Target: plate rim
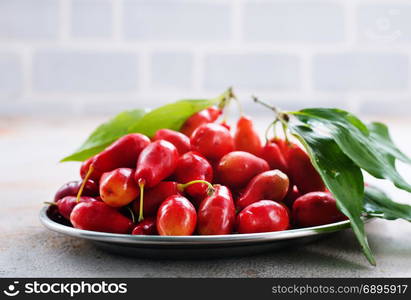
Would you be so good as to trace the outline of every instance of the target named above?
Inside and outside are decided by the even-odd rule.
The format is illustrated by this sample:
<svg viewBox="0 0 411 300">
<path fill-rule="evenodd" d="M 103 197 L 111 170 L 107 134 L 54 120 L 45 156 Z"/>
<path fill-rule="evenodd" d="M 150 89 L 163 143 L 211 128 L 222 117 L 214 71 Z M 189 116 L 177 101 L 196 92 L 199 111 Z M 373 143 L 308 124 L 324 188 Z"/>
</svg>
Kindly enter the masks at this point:
<svg viewBox="0 0 411 300">
<path fill-rule="evenodd" d="M 58 223 L 50 219 L 47 214 L 48 206 L 44 206 L 40 211 L 39 216 L 40 222 L 47 228 L 53 231 L 74 237 L 95 241 L 125 244 L 163 246 L 174 246 L 213 245 L 222 245 L 254 243 L 271 242 L 294 239 L 326 234 L 339 231 L 350 228 L 350 220 L 346 220 L 319 226 L 272 232 L 241 234 L 215 235 L 170 236 L 148 235 L 139 235 L 108 233 L 100 232 L 78 229 Z M 365 218 L 366 223 L 373 218 Z"/>
</svg>

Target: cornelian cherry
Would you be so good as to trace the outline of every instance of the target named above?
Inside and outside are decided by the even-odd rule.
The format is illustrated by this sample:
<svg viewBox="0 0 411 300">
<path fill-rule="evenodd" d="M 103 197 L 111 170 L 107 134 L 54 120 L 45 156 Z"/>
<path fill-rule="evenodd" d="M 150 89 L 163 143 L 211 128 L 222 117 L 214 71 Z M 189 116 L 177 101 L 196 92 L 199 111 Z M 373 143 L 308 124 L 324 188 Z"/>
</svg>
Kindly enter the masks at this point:
<svg viewBox="0 0 411 300">
<path fill-rule="evenodd" d="M 137 133 L 133 133 L 124 136 L 120 138 L 100 153 L 89 159 L 84 162 L 80 170 L 81 177 L 84 178 L 92 165 L 94 170 L 89 174 L 89 178 L 98 182 L 102 174 L 121 167 L 134 168 L 141 151 L 151 142 L 147 136 Z"/>
<path fill-rule="evenodd" d="M 194 152 L 187 152 L 178 159 L 176 168 L 174 174 L 176 181 L 182 183 L 187 183 L 194 180 L 204 180 L 212 183 L 213 177 L 213 170 L 211 165 L 205 158 L 198 154 Z M 202 183 L 196 183 L 186 188 L 185 192 L 189 195 L 196 198 L 203 198 L 207 196 L 208 185 Z"/>
<path fill-rule="evenodd" d="M 133 222 L 115 209 L 100 201 L 92 201 L 90 202 L 83 202 L 76 205 L 70 215 L 70 221 L 75 228 L 100 232 L 117 233 L 121 233 L 123 234 L 132 232 Z"/>
<path fill-rule="evenodd" d="M 346 217 L 337 207 L 336 201 L 332 194 L 327 192 L 312 192 L 304 195 L 295 200 L 292 209 L 292 213 L 294 222 L 296 226 L 303 227 L 308 227 L 322 225 L 336 222 L 341 221 L 347 219 Z"/>
<path fill-rule="evenodd" d="M 286 158 L 285 158 L 281 148 L 280 147 L 277 143 L 271 141 L 267 141 L 261 152 L 261 153 L 260 157 L 266 160 L 269 165 L 271 169 L 278 169 L 286 173 L 288 172 L 287 167 L 287 163 Z"/>
<path fill-rule="evenodd" d="M 59 188 L 55 195 L 54 200 L 56 202 L 60 199 L 61 199 L 67 196 L 76 196 L 79 191 L 81 184 L 82 186 L 82 182 L 81 180 L 79 181 L 71 181 L 66 183 Z M 82 194 L 84 196 L 89 196 L 93 197 L 99 195 L 99 189 L 97 184 L 92 180 L 87 180 L 87 181 L 84 186 L 84 188 Z"/>
<path fill-rule="evenodd" d="M 182 196 L 178 195 L 174 195 L 167 198 L 161 205 L 158 210 L 156 223 L 157 229 L 160 235 L 177 236 L 192 235 L 195 231 L 197 220 L 197 216 L 196 211 L 194 207 L 188 199 Z"/>
<path fill-rule="evenodd" d="M 213 122 L 221 115 L 221 110 L 213 106 L 208 108 L 194 114 L 186 120 L 182 127 L 180 131 L 187 136 L 190 138 L 195 129 L 196 129 L 202 125 Z"/>
<path fill-rule="evenodd" d="M 255 128 L 251 119 L 245 116 L 241 116 L 237 123 L 235 135 L 234 134 L 235 148 L 236 150 L 248 152 L 258 156 L 261 155 L 262 149 L 262 145 L 261 140 Z"/>
<path fill-rule="evenodd" d="M 87 202 L 97 201 L 95 198 L 91 197 L 83 196 L 78 199 L 78 202 L 76 196 L 67 196 L 57 200 L 56 205 L 57 205 L 59 214 L 68 220 L 70 219 L 70 215 L 76 205 L 80 203 Z"/>
<path fill-rule="evenodd" d="M 240 233 L 254 233 L 265 232 L 280 231 L 288 229 L 290 224 L 289 215 L 285 206 L 276 202 L 269 200 L 261 200 L 250 205 L 245 208 L 238 214 L 237 219 L 237 231 Z"/>
<path fill-rule="evenodd" d="M 164 200 L 170 196 L 179 194 L 181 191 L 179 190 L 178 183 L 173 181 L 163 181 L 158 184 L 152 188 L 146 190 L 144 194 L 143 209 L 143 216 L 156 216 L 158 208 Z M 140 206 L 140 200 L 138 199 L 133 202 L 132 210 L 137 214 L 139 214 Z"/>
<path fill-rule="evenodd" d="M 298 186 L 293 185 L 292 187 L 291 185 L 283 201 L 284 203 L 285 204 L 291 209 L 295 200 L 302 196 L 297 187 Z"/>
<path fill-rule="evenodd" d="M 140 206 L 139 221 L 143 221 L 144 193 L 144 187 L 150 188 L 155 186 L 173 173 L 177 165 L 178 155 L 178 151 L 174 145 L 164 140 L 157 140 L 146 147 L 141 153 L 138 159 L 135 174 L 135 180 L 140 187 Z"/>
<path fill-rule="evenodd" d="M 149 218 L 146 218 L 135 226 L 131 234 L 134 235 L 157 235 L 158 233 L 156 227 L 156 222 L 155 218 L 151 217 L 147 217 Z"/>
<path fill-rule="evenodd" d="M 212 195 L 207 197 L 202 201 L 198 211 L 198 219 L 197 230 L 200 235 L 211 235 L 228 234 L 232 233 L 235 223 L 235 209 L 233 199 L 230 191 L 227 187 L 219 185 L 215 185 L 215 191 Z"/>
<path fill-rule="evenodd" d="M 271 170 L 259 174 L 254 177 L 248 184 L 241 197 L 237 200 L 236 204 L 239 209 L 242 209 L 251 204 L 260 200 L 265 200 L 282 201 L 286 195 L 288 191 L 289 185 L 289 180 L 286 174 L 285 174 L 279 170 Z"/>
<path fill-rule="evenodd" d="M 217 173 L 218 181 L 222 184 L 234 189 L 239 189 L 243 187 L 256 175 L 262 172 L 268 171 L 269 167 L 268 163 L 264 160 L 250 153 L 242 151 L 234 151 L 229 153 L 222 157 L 217 167 Z"/>
<path fill-rule="evenodd" d="M 303 194 L 315 191 L 325 191 L 325 186 L 321 177 L 313 165 L 310 158 L 307 153 L 296 144 L 292 143 L 284 143 L 279 146 L 282 150 L 287 162 L 287 173 L 290 178 L 292 183 L 296 185 L 299 191 Z"/>
<path fill-rule="evenodd" d="M 112 171 L 104 173 L 101 177 L 100 182 L 100 195 L 102 200 L 108 205 L 114 207 L 121 207 L 126 205 L 132 202 L 139 194 L 139 189 L 134 179 L 134 170 L 129 168 L 119 168 Z"/>
<path fill-rule="evenodd" d="M 172 130 L 168 129 L 162 129 L 157 131 L 153 138 L 154 141 L 162 139 L 167 141 L 173 144 L 177 149 L 179 153 L 179 155 L 182 155 L 187 152 L 190 151 L 191 147 L 190 140 L 185 134 Z"/>
<path fill-rule="evenodd" d="M 201 126 L 196 129 L 193 133 L 190 139 L 193 150 L 198 152 L 208 159 L 213 161 L 217 161 L 226 154 L 234 150 L 234 142 L 233 138 L 228 130 L 223 126 L 214 123 L 210 123 Z"/>
</svg>

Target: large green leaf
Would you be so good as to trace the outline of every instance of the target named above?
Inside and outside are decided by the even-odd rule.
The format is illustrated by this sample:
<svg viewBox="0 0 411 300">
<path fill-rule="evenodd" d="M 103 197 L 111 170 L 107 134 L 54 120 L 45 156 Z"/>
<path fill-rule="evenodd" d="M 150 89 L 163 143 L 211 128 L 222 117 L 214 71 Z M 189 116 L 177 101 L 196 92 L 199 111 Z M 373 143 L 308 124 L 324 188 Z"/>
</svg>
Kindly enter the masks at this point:
<svg viewBox="0 0 411 300">
<path fill-rule="evenodd" d="M 146 135 L 150 137 L 154 136 L 155 132 L 160 129 L 165 128 L 176 130 L 179 130 L 186 120 L 195 113 L 219 102 L 218 98 L 208 100 L 183 100 L 163 106 L 148 113 L 136 123 L 132 125 L 129 129 L 130 132 L 138 132 Z"/>
<path fill-rule="evenodd" d="M 231 88 L 226 91 L 217 97 L 212 99 L 190 100 L 181 100 L 174 103 L 168 104 L 148 112 L 144 110 L 138 110 L 126 111 L 121 113 L 109 121 L 99 126 L 80 147 L 72 154 L 62 159 L 61 161 L 83 161 L 92 156 L 100 152 L 117 139 L 129 133 L 141 133 L 146 135 L 152 137 L 158 129 L 166 128 L 175 130 L 179 130 L 185 121 L 192 115 L 199 111 L 216 104 L 226 104 L 233 96 Z"/>
<path fill-rule="evenodd" d="M 391 139 L 388 128 L 385 124 L 378 122 L 373 122 L 367 126 L 369 130 L 370 134 L 370 138 L 371 138 L 375 141 L 374 144 L 375 146 L 380 148 L 380 151 L 388 154 L 397 159 L 409 164 L 411 164 L 411 158 L 408 157 L 398 149 Z"/>
<path fill-rule="evenodd" d="M 364 211 L 368 216 L 372 216 L 390 220 L 398 219 L 400 218 L 411 222 L 411 206 L 409 205 L 398 203 L 389 198 L 387 194 L 375 187 L 370 186 L 366 186 L 365 188 L 364 207 Z"/>
<path fill-rule="evenodd" d="M 362 248 L 365 255 L 371 264 L 375 265 L 375 260 L 373 256 L 366 237 L 363 220 L 360 218 L 363 210 L 364 186 L 362 173 L 359 167 L 346 155 L 342 151 L 331 135 L 317 130 L 313 128 L 308 124 L 303 123 L 292 117 L 288 124 L 290 130 L 305 146 L 315 167 L 323 179 L 325 184 L 335 197 L 339 208 L 351 221 L 352 228 Z"/>
<path fill-rule="evenodd" d="M 411 192 L 411 185 L 407 183 L 397 171 L 395 167 L 395 157 L 400 157 L 404 160 L 405 155 L 398 151 L 389 138 L 388 132 L 384 132 L 384 128 L 380 125 L 374 125 L 370 127 L 371 131 L 357 118 L 351 114 L 345 111 L 337 109 L 317 108 L 312 108 L 293 113 L 299 120 L 308 125 L 316 131 L 321 132 L 325 132 L 331 134 L 335 141 L 344 153 L 358 166 L 377 178 L 391 180 L 397 187 L 405 190 Z M 386 149 L 390 149 L 389 153 Z"/>
<path fill-rule="evenodd" d="M 70 161 L 82 161 L 100 152 L 113 142 L 129 132 L 129 127 L 134 124 L 145 115 L 146 111 L 139 109 L 126 111 L 120 113 L 112 119 L 96 128 L 83 144 L 72 154 L 62 159 L 61 162 Z"/>
<path fill-rule="evenodd" d="M 140 120 L 131 126 L 130 125 L 129 131 L 142 133 L 150 137 L 154 135 L 157 130 L 165 128 L 176 130 L 180 130 L 185 121 L 193 114 L 206 108 L 217 104 L 221 107 L 226 106 L 234 96 L 232 89 L 230 88 L 217 97 L 212 99 L 192 100 L 183 100 L 160 107 L 148 113 Z"/>
</svg>

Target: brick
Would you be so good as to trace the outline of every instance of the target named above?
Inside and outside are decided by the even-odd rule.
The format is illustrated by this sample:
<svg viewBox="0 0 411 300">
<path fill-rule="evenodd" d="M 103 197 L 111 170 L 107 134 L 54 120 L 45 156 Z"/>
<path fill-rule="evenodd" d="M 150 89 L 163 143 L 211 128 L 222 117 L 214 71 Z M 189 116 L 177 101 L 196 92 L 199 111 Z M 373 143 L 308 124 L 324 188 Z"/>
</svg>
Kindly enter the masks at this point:
<svg viewBox="0 0 411 300">
<path fill-rule="evenodd" d="M 269 90 L 278 89 L 282 90 L 297 89 L 300 87 L 300 64 L 299 60 L 296 56 L 284 54 L 215 54 L 207 57 L 205 63 L 205 79 L 204 83 L 206 88 L 213 89 L 221 89 L 232 85 L 239 88 L 252 89 L 262 89 Z"/>
<path fill-rule="evenodd" d="M 107 37 L 111 35 L 112 29 L 112 12 L 111 1 L 107 0 L 73 0 L 71 10 L 71 32 L 74 37 Z"/>
<path fill-rule="evenodd" d="M 59 1 L 51 0 L 0 0 L 0 37 L 16 39 L 25 38 L 32 39 L 30 38 L 52 39 L 57 37 L 59 25 Z"/>
<path fill-rule="evenodd" d="M 383 4 L 363 5 L 358 8 L 357 20 L 359 36 L 360 41 L 389 43 L 394 42 L 411 42 L 411 5 L 405 5 L 391 4 L 387 5 Z"/>
<path fill-rule="evenodd" d="M 342 5 L 335 3 L 329 3 L 325 1 L 306 1 L 302 2 L 278 1 L 273 2 L 257 2 L 247 4 L 244 10 L 244 36 L 246 40 L 253 41 L 271 41 L 304 42 L 335 42 L 344 40 L 344 17 Z"/>
<path fill-rule="evenodd" d="M 45 50 L 35 54 L 33 60 L 33 66 L 34 90 L 46 92 L 108 92 L 131 91 L 136 89 L 138 77 L 137 71 L 138 59 L 137 55 L 129 53 L 115 52 L 87 52 L 54 50 Z"/>
<path fill-rule="evenodd" d="M 151 84 L 153 87 L 164 88 L 187 88 L 191 87 L 192 83 L 193 67 L 193 56 L 187 53 L 165 52 L 158 53 L 153 54 L 151 58 Z"/>
<path fill-rule="evenodd" d="M 230 34 L 230 12 L 228 4 L 210 3 L 200 3 L 177 0 L 144 1 L 126 0 L 124 4 L 124 24 L 125 36 L 128 38 L 146 40 L 194 40 L 199 41 L 222 40 L 228 39 Z"/>
<path fill-rule="evenodd" d="M 396 89 L 406 89 L 409 76 L 408 67 L 409 63 L 407 55 L 386 53 L 343 53 L 341 54 L 323 54 L 315 56 L 313 64 L 313 79 L 315 84 L 315 88 L 323 90 L 373 90 Z"/>
<path fill-rule="evenodd" d="M 22 90 L 22 86 L 23 76 L 21 62 L 17 54 L 9 53 L 0 53 L 0 94 L 10 94 L 19 92 Z"/>
</svg>

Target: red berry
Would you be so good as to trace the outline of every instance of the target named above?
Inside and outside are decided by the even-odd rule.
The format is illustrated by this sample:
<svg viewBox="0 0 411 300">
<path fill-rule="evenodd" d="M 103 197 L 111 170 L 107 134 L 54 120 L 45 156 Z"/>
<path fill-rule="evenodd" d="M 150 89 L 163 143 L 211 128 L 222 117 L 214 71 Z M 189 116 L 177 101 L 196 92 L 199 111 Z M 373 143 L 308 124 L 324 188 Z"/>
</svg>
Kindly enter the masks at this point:
<svg viewBox="0 0 411 300">
<path fill-rule="evenodd" d="M 129 168 L 119 168 L 112 171 L 103 174 L 100 180 L 100 195 L 103 201 L 108 205 L 114 207 L 121 207 L 126 205 L 130 203 L 138 197 L 139 193 L 139 189 L 134 179 L 134 170 Z"/>
<path fill-rule="evenodd" d="M 187 136 L 179 132 L 173 130 L 167 129 L 160 129 L 162 130 L 158 130 L 153 138 L 154 141 L 159 140 L 165 140 L 173 144 L 177 149 L 179 153 L 179 155 L 182 155 L 187 152 L 190 151 L 191 147 L 190 140 Z"/>
<path fill-rule="evenodd" d="M 240 209 L 244 208 L 249 205 L 260 200 L 265 200 L 282 201 L 286 195 L 289 187 L 289 181 L 288 177 L 284 173 L 279 170 L 271 170 L 259 174 L 254 177 L 248 184 L 241 197 L 237 201 L 237 207 Z"/>
<path fill-rule="evenodd" d="M 346 219 L 345 215 L 338 210 L 337 206 L 336 201 L 332 194 L 324 192 L 312 192 L 302 196 L 295 200 L 292 209 L 293 219 L 296 226 L 302 227 L 306 227 L 317 226 L 336 222 L 341 221 Z"/>
<path fill-rule="evenodd" d="M 230 191 L 226 186 L 216 185 L 214 194 L 206 198 L 202 201 L 198 211 L 198 219 L 197 230 L 200 235 L 213 235 L 228 234 L 232 233 L 235 221 L 235 209 L 233 199 Z"/>
<path fill-rule="evenodd" d="M 197 216 L 196 211 L 194 207 L 188 199 L 182 196 L 174 195 L 167 198 L 161 205 L 158 210 L 156 223 L 158 231 L 160 235 L 177 236 L 192 235 L 195 231 L 197 220 Z"/>
<path fill-rule="evenodd" d="M 217 161 L 226 154 L 234 150 L 234 142 L 233 138 L 228 130 L 224 127 L 220 125 L 211 123 L 200 126 L 193 133 L 190 140 L 191 140 L 192 149 L 200 153 L 205 157 L 210 160 Z"/>
<path fill-rule="evenodd" d="M 157 235 L 156 222 L 155 218 L 151 217 L 147 218 L 146 218 L 135 226 L 131 234 L 134 235 Z"/>
<path fill-rule="evenodd" d="M 141 134 L 136 133 L 132 134 L 129 134 L 122 137 L 116 141 L 103 151 L 100 153 L 84 162 L 80 171 L 81 177 L 84 178 L 89 170 L 89 167 L 92 165 L 94 169 L 90 176 L 91 179 L 98 181 L 103 173 L 111 171 L 115 169 L 124 167 L 127 168 L 134 168 L 141 151 L 148 145 L 150 144 L 149 138 Z"/>
<path fill-rule="evenodd" d="M 254 176 L 258 174 L 269 170 L 269 166 L 266 161 L 250 153 L 241 151 L 234 151 L 229 153 L 222 157 L 217 167 L 217 176 L 220 183 L 234 189 L 239 189 L 245 186 Z"/>
<path fill-rule="evenodd" d="M 194 114 L 186 120 L 182 127 L 180 131 L 187 136 L 190 137 L 194 131 L 196 129 L 202 125 L 213 122 L 220 116 L 221 112 L 221 110 L 216 108 L 217 107 L 210 107 Z"/>
<path fill-rule="evenodd" d="M 265 232 L 280 231 L 285 230 L 289 228 L 289 216 L 286 208 L 282 205 L 276 202 L 268 200 L 261 200 L 250 205 L 245 208 L 238 214 L 237 219 L 237 229 L 239 233 L 254 233 Z"/>
<path fill-rule="evenodd" d="M 75 228 L 93 231 L 113 233 L 130 233 L 133 226 L 132 221 L 124 216 L 115 209 L 107 205 L 104 202 L 96 201 L 84 202 L 75 206 L 70 216 L 70 221 Z"/>
<path fill-rule="evenodd" d="M 258 156 L 261 155 L 262 149 L 262 145 L 261 140 L 255 128 L 251 119 L 245 116 L 242 116 L 237 123 L 236 131 L 234 136 L 235 144 L 235 148 L 236 150 L 248 152 Z"/>
<path fill-rule="evenodd" d="M 63 198 L 67 196 L 76 196 L 82 183 L 82 181 L 70 181 L 65 184 L 59 188 L 55 195 L 54 199 L 55 203 L 58 200 Z M 87 180 L 82 193 L 83 196 L 89 196 L 93 197 L 99 195 L 99 189 L 97 184 L 92 180 Z"/>
<path fill-rule="evenodd" d="M 187 183 L 194 180 L 204 180 L 212 183 L 213 177 L 213 171 L 212 167 L 208 161 L 203 157 L 193 152 L 187 152 L 178 159 L 176 168 L 174 174 L 176 181 L 180 183 Z M 203 198 L 207 196 L 207 192 L 208 186 L 203 183 L 197 183 L 187 187 L 185 190 L 186 193 L 191 196 L 197 198 Z"/>
</svg>

